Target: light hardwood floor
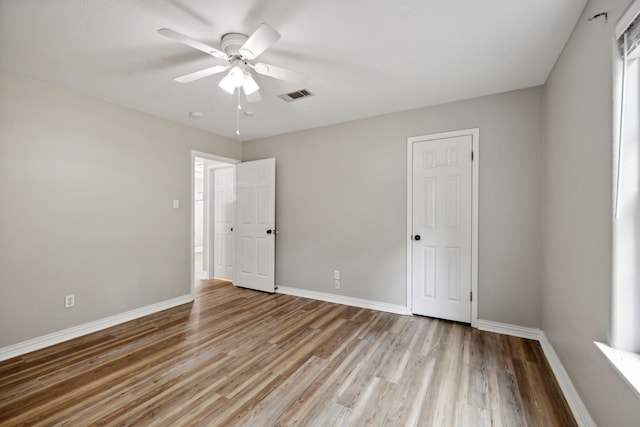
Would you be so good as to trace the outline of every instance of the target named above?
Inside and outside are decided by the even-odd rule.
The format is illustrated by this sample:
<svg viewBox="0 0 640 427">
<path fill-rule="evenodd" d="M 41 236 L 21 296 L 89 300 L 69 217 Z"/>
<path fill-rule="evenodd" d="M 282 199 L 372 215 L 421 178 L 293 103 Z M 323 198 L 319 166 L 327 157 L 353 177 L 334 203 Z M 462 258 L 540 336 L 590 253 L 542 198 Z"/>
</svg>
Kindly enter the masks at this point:
<svg viewBox="0 0 640 427">
<path fill-rule="evenodd" d="M 188 304 L 0 363 L 0 426 L 37 425 L 118 425 L 191 426 L 229 425 L 282 426 L 385 425 L 398 426 L 572 426 L 576 425 L 537 342 L 479 331 L 460 324 L 420 317 L 403 316 L 282 295 L 267 294 L 232 287 L 228 282 L 212 280 L 199 285 L 196 303 Z"/>
</svg>

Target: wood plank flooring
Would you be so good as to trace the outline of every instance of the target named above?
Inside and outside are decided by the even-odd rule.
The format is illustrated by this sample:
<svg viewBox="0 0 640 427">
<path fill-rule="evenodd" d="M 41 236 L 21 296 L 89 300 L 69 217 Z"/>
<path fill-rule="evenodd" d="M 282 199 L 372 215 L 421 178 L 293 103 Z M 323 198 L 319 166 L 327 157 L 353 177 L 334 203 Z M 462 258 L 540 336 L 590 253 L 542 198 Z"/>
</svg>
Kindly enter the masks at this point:
<svg viewBox="0 0 640 427">
<path fill-rule="evenodd" d="M 236 288 L 227 282 L 212 280 L 199 285 L 197 301 L 0 363 L 0 426 L 215 426 L 243 425 L 252 426 L 363 426 L 368 425 L 419 426 L 575 426 L 575 422 L 537 342 L 474 330 L 464 325 L 415 316 L 403 316 L 283 295 L 268 294 Z"/>
</svg>

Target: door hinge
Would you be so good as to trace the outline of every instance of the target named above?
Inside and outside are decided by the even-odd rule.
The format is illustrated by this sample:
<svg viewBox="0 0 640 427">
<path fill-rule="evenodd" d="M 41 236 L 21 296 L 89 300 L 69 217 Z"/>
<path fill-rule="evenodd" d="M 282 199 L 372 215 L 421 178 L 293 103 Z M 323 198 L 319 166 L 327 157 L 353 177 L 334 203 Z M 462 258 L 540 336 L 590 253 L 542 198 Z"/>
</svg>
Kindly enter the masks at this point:
<svg viewBox="0 0 640 427">
<path fill-rule="evenodd" d="M 471 155 L 471 161 L 475 160 L 474 159 L 474 153 L 472 150 Z"/>
<path fill-rule="evenodd" d="M 470 292 L 470 296 L 469 294 L 470 300 L 471 301 L 473 301 L 473 294 L 471 290 Z"/>
</svg>

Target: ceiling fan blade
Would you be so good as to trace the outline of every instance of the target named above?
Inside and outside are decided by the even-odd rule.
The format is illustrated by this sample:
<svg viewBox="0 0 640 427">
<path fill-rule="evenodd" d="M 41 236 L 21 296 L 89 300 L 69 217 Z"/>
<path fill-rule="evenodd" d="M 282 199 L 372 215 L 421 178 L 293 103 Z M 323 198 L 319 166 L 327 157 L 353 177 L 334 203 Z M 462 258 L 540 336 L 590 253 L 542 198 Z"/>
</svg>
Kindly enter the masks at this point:
<svg viewBox="0 0 640 427">
<path fill-rule="evenodd" d="M 303 84 L 307 82 L 309 78 L 309 76 L 303 73 L 267 64 L 262 63 L 258 63 L 254 65 L 254 70 L 259 74 L 270 77 L 298 84 Z"/>
<path fill-rule="evenodd" d="M 267 24 L 263 23 L 246 41 L 239 50 L 239 53 L 249 60 L 255 59 L 277 41 L 282 36 L 277 31 Z"/>
<path fill-rule="evenodd" d="M 217 49 L 212 47 L 179 33 L 167 28 L 158 29 L 158 33 L 166 37 L 188 46 L 213 56 L 222 59 L 228 59 L 227 55 L 223 52 Z"/>
<path fill-rule="evenodd" d="M 259 92 L 259 90 L 257 90 L 253 92 L 249 94 L 248 95 L 245 91 L 245 97 L 247 101 L 251 103 L 255 102 L 259 102 L 261 100 L 261 96 Z"/>
<path fill-rule="evenodd" d="M 201 70 L 179 77 L 175 78 L 174 80 L 180 83 L 188 83 L 194 81 L 225 71 L 229 66 L 216 65 L 218 66 L 212 67 Z"/>
</svg>

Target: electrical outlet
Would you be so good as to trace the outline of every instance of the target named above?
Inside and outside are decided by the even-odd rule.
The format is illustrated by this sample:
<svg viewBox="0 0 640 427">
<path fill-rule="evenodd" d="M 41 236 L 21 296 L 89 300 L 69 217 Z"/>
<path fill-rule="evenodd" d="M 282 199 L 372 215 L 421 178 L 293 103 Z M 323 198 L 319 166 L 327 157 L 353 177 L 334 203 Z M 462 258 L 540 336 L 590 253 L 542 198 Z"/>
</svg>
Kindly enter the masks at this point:
<svg viewBox="0 0 640 427">
<path fill-rule="evenodd" d="M 74 307 L 75 305 L 75 296 L 76 295 L 73 294 L 65 296 L 65 309 Z"/>
<path fill-rule="evenodd" d="M 339 280 L 340 278 L 340 272 L 338 270 L 334 270 L 334 280 Z"/>
<path fill-rule="evenodd" d="M 334 280 L 334 283 L 335 289 L 341 289 L 341 287 L 340 280 Z"/>
</svg>

